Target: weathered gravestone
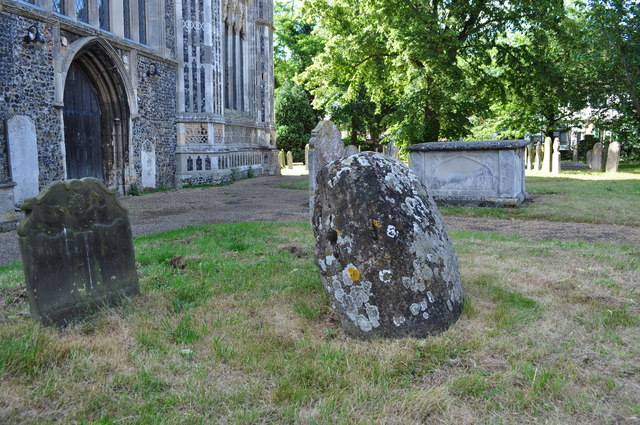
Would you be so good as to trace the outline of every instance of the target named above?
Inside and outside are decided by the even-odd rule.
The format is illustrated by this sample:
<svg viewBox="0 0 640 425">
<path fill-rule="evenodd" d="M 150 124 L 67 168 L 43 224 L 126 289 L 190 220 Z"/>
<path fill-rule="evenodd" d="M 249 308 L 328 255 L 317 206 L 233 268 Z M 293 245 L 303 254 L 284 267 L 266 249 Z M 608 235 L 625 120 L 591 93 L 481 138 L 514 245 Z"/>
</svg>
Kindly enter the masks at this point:
<svg viewBox="0 0 640 425">
<path fill-rule="evenodd" d="M 552 170 L 551 170 L 553 174 L 560 174 L 561 168 L 561 164 L 560 143 L 559 138 L 555 138 L 553 143 L 552 166 Z"/>
<path fill-rule="evenodd" d="M 613 173 L 617 173 L 618 169 L 620 157 L 620 142 L 612 142 L 609 144 L 606 165 L 606 172 Z"/>
<path fill-rule="evenodd" d="M 527 160 L 527 170 L 533 170 L 533 154 L 534 150 L 533 148 L 533 144 L 528 144 L 530 145 L 527 145 L 526 149 L 528 153 Z"/>
<path fill-rule="evenodd" d="M 25 216 L 17 229 L 32 317 L 39 322 L 63 324 L 78 318 L 97 307 L 117 303 L 125 296 L 139 292 L 132 235 L 127 212 L 118 202 L 115 193 L 105 188 L 96 178 L 86 178 L 49 184 L 36 198 L 28 199 L 24 204 Z"/>
<path fill-rule="evenodd" d="M 463 299 L 457 257 L 449 238 L 442 218 L 433 200 L 417 177 L 403 164 L 378 153 L 364 152 L 334 161 L 318 173 L 318 186 L 312 222 L 316 240 L 316 259 L 319 265 L 323 284 L 347 334 L 361 338 L 378 337 L 424 337 L 444 331 L 458 319 L 462 309 Z"/>
<path fill-rule="evenodd" d="M 602 143 L 598 142 L 592 147 L 592 161 L 591 165 L 592 171 L 601 172 L 603 171 L 603 147 Z"/>
<path fill-rule="evenodd" d="M 347 145 L 345 149 L 345 155 L 347 156 L 357 154 L 360 152 L 357 146 L 353 145 Z"/>
<path fill-rule="evenodd" d="M 304 165 L 306 170 L 310 169 L 309 168 L 309 146 L 308 142 L 305 146 L 305 150 Z"/>
<path fill-rule="evenodd" d="M 288 151 L 286 155 L 287 167 L 287 169 L 293 169 L 293 159 L 292 152 L 290 151 Z"/>
<path fill-rule="evenodd" d="M 285 155 L 284 150 L 279 150 L 279 154 L 278 152 L 279 158 L 280 168 L 285 168 L 286 166 L 285 159 Z"/>
<path fill-rule="evenodd" d="M 586 152 L 586 162 L 588 167 L 591 168 L 592 168 L 593 164 L 593 151 L 592 149 Z"/>
<path fill-rule="evenodd" d="M 39 176 L 38 153 L 35 125 L 31 119 L 27 116 L 18 115 L 11 118 L 6 121 L 6 130 L 10 169 L 11 169 L 11 176 L 16 185 L 13 189 L 13 196 L 16 204 L 20 204 L 28 198 L 38 195 L 39 185 L 38 176 Z"/>
<path fill-rule="evenodd" d="M 310 199 L 310 208 L 313 208 L 314 199 L 316 188 L 316 178 L 317 174 L 325 165 L 334 160 L 341 158 L 345 156 L 345 150 L 340 131 L 332 121 L 328 120 L 322 120 L 312 131 L 312 136 L 309 142 L 310 147 L 309 154 L 309 177 Z"/>
<path fill-rule="evenodd" d="M 540 162 L 542 150 L 541 147 L 541 143 L 538 141 L 535 145 L 535 154 L 534 171 L 538 172 L 539 170 L 540 172 Z"/>
</svg>

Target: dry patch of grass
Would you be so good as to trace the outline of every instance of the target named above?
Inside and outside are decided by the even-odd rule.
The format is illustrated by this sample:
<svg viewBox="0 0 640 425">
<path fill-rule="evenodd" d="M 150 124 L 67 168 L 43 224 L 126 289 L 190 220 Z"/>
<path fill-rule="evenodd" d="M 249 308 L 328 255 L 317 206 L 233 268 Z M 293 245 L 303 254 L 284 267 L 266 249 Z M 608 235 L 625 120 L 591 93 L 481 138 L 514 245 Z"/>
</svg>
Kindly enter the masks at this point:
<svg viewBox="0 0 640 425">
<path fill-rule="evenodd" d="M 184 229 L 136 239 L 142 294 L 119 307 L 102 311 L 86 321 L 61 330 L 33 324 L 30 319 L 1 313 L 4 323 L 0 330 L 0 423 L 80 422 L 89 423 L 262 423 L 321 424 L 346 423 L 624 423 L 639 417 L 640 311 L 637 284 L 640 279 L 640 250 L 636 247 L 576 242 L 536 241 L 477 232 L 451 232 L 459 257 L 466 300 L 462 317 L 447 333 L 427 339 L 357 341 L 345 337 L 324 293 L 312 257 L 312 234 L 307 224 L 269 224 L 248 223 Z M 20 284 L 11 267 L 0 273 L 14 274 L 5 281 Z"/>
</svg>

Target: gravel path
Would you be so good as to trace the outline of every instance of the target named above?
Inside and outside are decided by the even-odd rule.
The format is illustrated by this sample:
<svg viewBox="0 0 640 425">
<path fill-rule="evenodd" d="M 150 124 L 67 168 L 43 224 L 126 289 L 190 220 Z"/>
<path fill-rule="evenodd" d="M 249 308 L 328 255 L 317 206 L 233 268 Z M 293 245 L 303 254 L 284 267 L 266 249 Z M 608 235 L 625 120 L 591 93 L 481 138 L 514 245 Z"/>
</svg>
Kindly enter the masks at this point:
<svg viewBox="0 0 640 425">
<path fill-rule="evenodd" d="M 248 221 L 282 222 L 308 220 L 308 193 L 304 190 L 285 189 L 277 186 L 306 178 L 294 176 L 277 176 L 242 180 L 228 186 L 190 189 L 150 194 L 137 197 L 124 197 L 119 200 L 129 211 L 134 235 L 149 234 L 192 225 Z M 462 229 L 520 235 L 531 239 L 542 240 L 548 239 L 598 241 L 640 245 L 640 227 L 540 221 L 457 217 L 444 217 L 449 229 Z M 0 233 L 0 264 L 20 260 L 16 232 Z"/>
</svg>

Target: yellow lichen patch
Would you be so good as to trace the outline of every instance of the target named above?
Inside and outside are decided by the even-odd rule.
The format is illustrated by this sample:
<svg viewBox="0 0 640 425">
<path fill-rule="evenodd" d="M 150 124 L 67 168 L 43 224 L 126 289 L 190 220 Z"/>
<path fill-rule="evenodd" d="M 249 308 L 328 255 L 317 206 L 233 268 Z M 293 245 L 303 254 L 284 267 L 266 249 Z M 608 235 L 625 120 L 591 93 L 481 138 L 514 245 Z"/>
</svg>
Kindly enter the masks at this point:
<svg viewBox="0 0 640 425">
<path fill-rule="evenodd" d="M 382 224 L 380 221 L 376 220 L 372 220 L 372 223 L 374 227 L 379 228 L 383 225 Z"/>
<path fill-rule="evenodd" d="M 358 269 L 349 267 L 351 268 L 348 268 L 348 271 L 350 275 L 351 280 L 354 281 L 358 281 L 360 278 L 360 273 Z"/>
</svg>

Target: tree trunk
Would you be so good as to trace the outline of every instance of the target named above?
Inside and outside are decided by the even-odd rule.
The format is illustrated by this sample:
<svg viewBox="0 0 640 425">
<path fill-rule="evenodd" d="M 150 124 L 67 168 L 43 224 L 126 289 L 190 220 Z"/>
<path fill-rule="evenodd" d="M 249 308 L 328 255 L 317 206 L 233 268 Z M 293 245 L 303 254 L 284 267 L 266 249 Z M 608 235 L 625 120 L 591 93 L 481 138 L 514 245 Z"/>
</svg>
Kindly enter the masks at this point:
<svg viewBox="0 0 640 425">
<path fill-rule="evenodd" d="M 440 129 L 440 121 L 437 116 L 436 112 L 430 106 L 428 102 L 425 102 L 424 111 L 424 142 L 434 142 L 438 141 L 439 137 Z"/>
</svg>

